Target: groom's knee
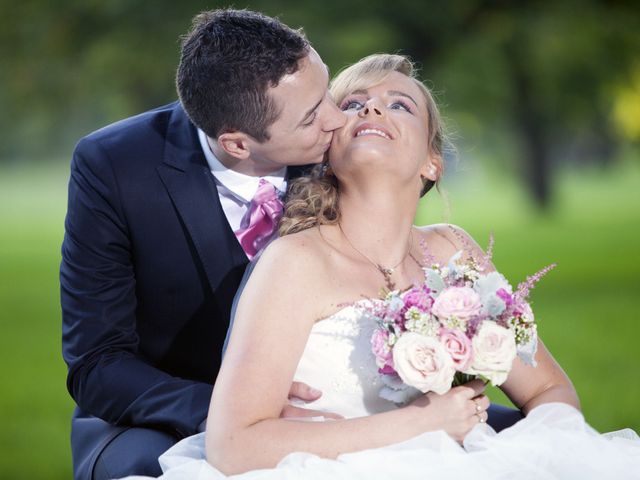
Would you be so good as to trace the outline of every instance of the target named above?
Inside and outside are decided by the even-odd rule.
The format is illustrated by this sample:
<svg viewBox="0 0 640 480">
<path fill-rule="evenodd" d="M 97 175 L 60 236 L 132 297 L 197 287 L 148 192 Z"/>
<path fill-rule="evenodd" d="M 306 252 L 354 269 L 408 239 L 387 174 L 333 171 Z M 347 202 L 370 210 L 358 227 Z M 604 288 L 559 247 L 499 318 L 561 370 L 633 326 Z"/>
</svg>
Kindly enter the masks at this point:
<svg viewBox="0 0 640 480">
<path fill-rule="evenodd" d="M 113 439 L 98 456 L 93 469 L 93 480 L 104 480 L 132 475 L 143 475 L 157 477 L 162 473 L 158 460 L 159 456 L 179 440 L 168 433 L 158 430 L 142 428 L 131 428 L 124 431 Z"/>
</svg>

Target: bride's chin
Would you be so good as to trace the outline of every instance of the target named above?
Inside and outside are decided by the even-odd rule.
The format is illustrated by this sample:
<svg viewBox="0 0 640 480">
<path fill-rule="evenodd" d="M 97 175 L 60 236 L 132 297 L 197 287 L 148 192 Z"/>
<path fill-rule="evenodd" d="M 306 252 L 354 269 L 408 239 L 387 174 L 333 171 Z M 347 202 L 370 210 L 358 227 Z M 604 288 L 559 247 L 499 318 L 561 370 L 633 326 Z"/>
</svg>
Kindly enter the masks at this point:
<svg viewBox="0 0 640 480">
<path fill-rule="evenodd" d="M 337 166 L 338 164 L 349 165 L 359 165 L 363 166 L 382 165 L 386 164 L 391 165 L 395 163 L 393 152 L 386 149 L 376 148 L 366 148 L 354 147 L 341 152 L 341 155 L 330 155 L 330 159 L 332 166 Z"/>
</svg>

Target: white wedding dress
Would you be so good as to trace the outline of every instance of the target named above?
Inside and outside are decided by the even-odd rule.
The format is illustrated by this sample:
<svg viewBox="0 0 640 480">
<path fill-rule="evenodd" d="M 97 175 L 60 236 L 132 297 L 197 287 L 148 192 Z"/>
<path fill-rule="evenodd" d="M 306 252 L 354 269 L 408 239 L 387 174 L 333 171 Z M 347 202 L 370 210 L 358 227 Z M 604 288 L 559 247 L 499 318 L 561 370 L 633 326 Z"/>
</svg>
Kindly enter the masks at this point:
<svg viewBox="0 0 640 480">
<path fill-rule="evenodd" d="M 565 404 L 555 403 L 537 407 L 523 420 L 498 434 L 486 424 L 479 424 L 469 433 L 462 447 L 442 431 L 425 433 L 408 441 L 386 447 L 346 454 L 332 460 L 301 452 L 289 454 L 275 468 L 258 470 L 231 477 L 244 480 L 308 479 L 474 479 L 530 479 L 535 480 L 558 479 L 640 479 L 640 439 L 631 429 L 602 435 L 586 424 L 580 412 Z M 338 413 L 348 418 L 370 415 L 396 408 L 394 404 L 377 396 L 382 384 L 371 352 L 370 339 L 374 326 L 372 319 L 354 306 L 349 306 L 314 325 L 296 373 L 296 378 L 320 389 L 324 395 L 309 408 Z M 213 480 L 227 478 L 204 459 L 204 433 L 183 440 L 160 457 L 165 480 Z M 323 421 L 322 417 L 313 420 Z"/>
</svg>

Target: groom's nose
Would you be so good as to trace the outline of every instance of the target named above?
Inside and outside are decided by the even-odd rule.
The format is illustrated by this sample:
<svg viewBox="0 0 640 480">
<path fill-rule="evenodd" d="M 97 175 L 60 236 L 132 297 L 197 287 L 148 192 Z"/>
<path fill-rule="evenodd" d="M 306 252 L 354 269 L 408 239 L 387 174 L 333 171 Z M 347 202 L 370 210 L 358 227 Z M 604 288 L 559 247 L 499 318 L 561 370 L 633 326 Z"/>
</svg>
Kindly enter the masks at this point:
<svg viewBox="0 0 640 480">
<path fill-rule="evenodd" d="M 329 104 L 329 111 L 327 115 L 327 119 L 324 126 L 323 130 L 328 131 L 333 131 L 342 127 L 346 122 L 347 116 L 343 111 L 339 109 L 337 105 L 331 101 Z"/>
</svg>

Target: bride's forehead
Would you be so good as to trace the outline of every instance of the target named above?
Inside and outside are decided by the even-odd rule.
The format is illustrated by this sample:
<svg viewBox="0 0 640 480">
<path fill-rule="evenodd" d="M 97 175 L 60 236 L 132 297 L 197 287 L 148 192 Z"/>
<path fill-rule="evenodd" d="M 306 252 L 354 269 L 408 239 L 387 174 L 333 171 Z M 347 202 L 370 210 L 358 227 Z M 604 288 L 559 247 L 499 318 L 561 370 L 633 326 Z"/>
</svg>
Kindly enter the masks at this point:
<svg viewBox="0 0 640 480">
<path fill-rule="evenodd" d="M 391 72 L 381 80 L 368 82 L 365 80 L 348 94 L 354 94 L 358 93 L 372 96 L 375 95 L 393 95 L 399 92 L 408 94 L 417 99 L 421 97 L 422 93 L 415 80 L 399 72 Z"/>
</svg>

